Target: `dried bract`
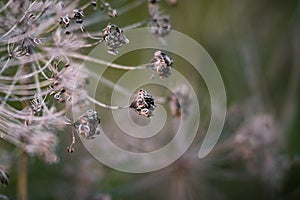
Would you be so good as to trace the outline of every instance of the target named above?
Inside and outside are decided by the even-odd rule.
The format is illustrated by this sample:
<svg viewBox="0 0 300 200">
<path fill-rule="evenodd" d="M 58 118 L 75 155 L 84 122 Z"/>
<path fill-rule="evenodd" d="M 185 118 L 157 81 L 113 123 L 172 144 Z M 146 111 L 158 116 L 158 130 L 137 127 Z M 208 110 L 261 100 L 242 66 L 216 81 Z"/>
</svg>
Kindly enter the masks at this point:
<svg viewBox="0 0 300 200">
<path fill-rule="evenodd" d="M 153 115 L 153 111 L 154 111 L 156 107 L 153 96 L 143 89 L 140 89 L 138 93 L 134 96 L 130 105 L 130 108 L 134 109 L 139 115 L 142 115 L 146 117 L 150 117 Z"/>
<path fill-rule="evenodd" d="M 77 133 L 83 137 L 87 139 L 92 139 L 94 138 L 96 134 L 100 134 L 99 127 L 101 121 L 99 117 L 97 112 L 92 110 L 88 110 L 85 114 L 81 116 L 78 120 L 73 123 L 73 125 Z"/>
</svg>

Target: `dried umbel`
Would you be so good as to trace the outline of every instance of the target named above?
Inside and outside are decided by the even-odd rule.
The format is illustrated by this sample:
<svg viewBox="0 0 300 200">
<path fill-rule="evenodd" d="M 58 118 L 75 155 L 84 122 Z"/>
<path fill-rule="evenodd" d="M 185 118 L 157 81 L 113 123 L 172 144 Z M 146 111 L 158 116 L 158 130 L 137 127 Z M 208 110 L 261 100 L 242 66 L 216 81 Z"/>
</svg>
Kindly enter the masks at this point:
<svg viewBox="0 0 300 200">
<path fill-rule="evenodd" d="M 108 24 L 103 30 L 103 39 L 107 48 L 109 54 L 116 55 L 120 52 L 116 49 L 121 47 L 125 44 L 129 43 L 129 40 L 128 40 L 123 32 L 123 30 L 117 26 L 113 24 Z"/>
<path fill-rule="evenodd" d="M 94 138 L 96 134 L 100 134 L 99 126 L 101 121 L 99 117 L 97 112 L 92 110 L 89 110 L 77 120 L 73 123 L 73 125 L 77 133 L 83 137 L 87 139 L 92 139 Z"/>
<path fill-rule="evenodd" d="M 130 107 L 109 106 L 95 100 L 91 100 L 85 87 L 93 73 L 81 64 L 84 59 L 102 65 L 107 62 L 103 60 L 92 58 L 80 51 L 83 48 L 90 48 L 104 41 L 109 53 L 114 55 L 118 54 L 118 48 L 129 42 L 121 29 L 112 23 L 102 30 L 98 30 L 94 37 L 82 25 L 90 26 L 103 20 L 100 18 L 84 21 L 86 10 L 89 6 L 98 6 L 103 8 L 111 16 L 118 16 L 118 11 L 102 0 L 94 1 L 84 4 L 77 1 L 62 1 L 58 0 L 48 1 L 23 1 L 12 0 L 0 2 L 0 19 L 4 23 L 0 23 L 0 50 L 1 54 L 0 63 L 0 82 L 3 83 L 0 88 L 0 134 L 0 138 L 17 146 L 30 155 L 37 155 L 42 157 L 48 162 L 54 162 L 58 160 L 55 154 L 55 148 L 58 140 L 57 131 L 68 124 L 74 126 L 72 137 L 76 132 L 89 140 L 99 133 L 100 119 L 95 111 L 89 111 L 74 122 L 69 122 L 62 116 L 67 116 L 71 109 L 75 112 L 80 111 L 83 107 L 92 102 L 99 106 L 112 109 L 122 109 Z M 153 97 L 144 91 L 136 99 L 136 105 L 130 105 L 141 115 L 150 117 L 155 107 Z M 154 69 L 160 76 L 165 77 L 169 72 L 170 59 L 162 54 L 156 56 L 152 64 Z M 145 69 L 148 67 L 124 66 L 115 64 L 110 67 L 127 70 Z M 154 15 L 158 10 L 158 1 L 149 1 L 149 4 L 155 5 L 152 10 Z M 91 43 L 89 39 L 94 39 L 98 41 Z M 71 144 L 69 151 L 73 151 Z M 128 6 L 137 4 L 133 2 Z"/>
<path fill-rule="evenodd" d="M 149 68 L 156 72 L 159 76 L 161 78 L 165 78 L 171 75 L 171 69 L 173 62 L 173 60 L 168 56 L 164 53 L 160 51 L 156 51 L 152 60 L 151 61 L 151 65 L 149 65 Z"/>
<path fill-rule="evenodd" d="M 140 89 L 138 93 L 134 95 L 134 96 L 130 105 L 130 108 L 134 109 L 138 114 L 147 117 L 151 117 L 153 114 L 154 109 L 155 111 L 156 106 L 153 96 L 143 89 Z"/>
</svg>

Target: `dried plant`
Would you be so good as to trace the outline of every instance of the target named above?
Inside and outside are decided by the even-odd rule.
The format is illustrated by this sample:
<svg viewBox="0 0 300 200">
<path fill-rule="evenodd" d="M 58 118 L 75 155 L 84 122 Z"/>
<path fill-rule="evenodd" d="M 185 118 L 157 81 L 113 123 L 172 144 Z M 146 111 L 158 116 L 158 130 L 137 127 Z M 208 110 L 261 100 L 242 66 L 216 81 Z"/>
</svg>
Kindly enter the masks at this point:
<svg viewBox="0 0 300 200">
<path fill-rule="evenodd" d="M 101 42 L 105 43 L 108 53 L 115 55 L 119 52 L 116 50 L 129 42 L 121 28 L 114 24 L 109 24 L 95 37 L 88 33 L 83 26 L 86 18 L 84 10 L 91 6 L 97 11 L 105 12 L 112 17 L 117 17 L 117 10 L 111 7 L 109 3 L 102 1 L 92 1 L 78 8 L 79 1 L 68 2 L 54 1 L 8 1 L 4 6 L 8 9 L 2 9 L 1 20 L 5 22 L 0 26 L 1 34 L 0 40 L 1 44 L 1 88 L 1 135 L 3 139 L 23 148 L 27 152 L 31 154 L 40 154 L 48 161 L 53 161 L 53 156 L 48 155 L 53 149 L 57 142 L 56 127 L 62 128 L 70 123 L 63 118 L 72 108 L 80 107 L 91 102 L 103 107 L 115 109 L 114 107 L 103 104 L 88 96 L 84 86 L 88 83 L 89 72 L 79 71 L 80 60 L 85 59 L 89 60 L 88 56 L 81 55 L 78 50 L 85 47 L 91 47 Z M 152 62 L 144 67 L 138 67 L 142 69 L 150 68 L 156 71 L 162 78 L 170 75 L 169 68 L 174 61 L 158 50 Z M 79 119 L 75 119 L 74 126 L 75 132 L 87 138 L 93 138 L 97 124 L 89 125 L 89 112 Z M 144 108 L 142 112 L 148 117 L 152 115 L 154 104 L 150 107 Z M 136 68 L 117 65 L 110 66 L 125 69 L 134 69 Z M 88 38 L 97 39 L 97 43 L 88 43 Z M 158 9 L 158 3 L 149 1 L 149 9 L 153 3 Z M 43 146 L 44 142 L 49 145 Z M 19 131 L 15 131 L 17 126 Z"/>
<path fill-rule="evenodd" d="M 134 0 L 130 1 L 78 0 L 1 0 L 0 8 L 0 141 L 5 147 L 0 149 L 0 190 L 9 188 L 18 180 L 18 199 L 26 199 L 26 184 L 29 158 L 36 157 L 49 164 L 56 163 L 60 161 L 59 147 L 66 148 L 70 159 L 74 158 L 79 165 L 70 162 L 63 164 L 63 178 L 68 180 L 57 186 L 62 193 L 68 193 L 63 189 L 72 181 L 74 199 L 115 199 L 115 196 L 122 195 L 121 199 L 207 199 L 230 199 L 241 194 L 252 195 L 266 199 L 298 199 L 299 184 L 290 189 L 291 196 L 280 196 L 280 189 L 290 175 L 286 171 L 295 167 L 297 173 L 300 166 L 298 157 L 289 154 L 285 144 L 292 125 L 297 123 L 292 121 L 297 114 L 299 79 L 299 3 L 282 4 L 278 2 L 271 5 L 252 1 L 236 1 L 229 3 L 210 1 L 193 4 L 182 1 L 176 14 L 176 29 L 180 29 L 188 32 L 200 41 L 204 41 L 218 63 L 229 94 L 228 105 L 235 107 L 227 113 L 227 120 L 221 138 L 208 157 L 200 160 L 196 157 L 208 121 L 211 116 L 202 108 L 198 138 L 184 155 L 170 166 L 157 172 L 134 176 L 127 179 L 103 166 L 94 166 L 92 158 L 80 157 L 80 146 L 75 143 L 78 137 L 93 143 L 102 131 L 101 127 L 107 124 L 107 116 L 97 110 L 83 109 L 86 105 L 93 104 L 99 107 L 116 110 L 125 109 L 134 111 L 133 121 L 144 123 L 157 116 L 158 104 L 165 102 L 174 118 L 166 123 L 165 133 L 148 142 L 138 141 L 130 137 L 117 135 L 117 128 L 111 126 L 107 127 L 116 143 L 125 143 L 123 147 L 135 152 L 155 150 L 170 138 L 179 121 L 189 115 L 191 104 L 191 93 L 186 86 L 179 87 L 165 97 L 154 96 L 152 91 L 138 88 L 135 94 L 128 93 L 120 84 L 116 86 L 132 100 L 126 106 L 108 105 L 89 95 L 86 87 L 96 75 L 86 67 L 82 68 L 83 61 L 93 62 L 98 67 L 108 66 L 112 69 L 128 71 L 133 70 L 148 70 L 164 81 L 172 75 L 174 61 L 167 52 L 157 49 L 148 55 L 150 59 L 148 63 L 136 66 L 127 66 L 91 57 L 85 53 L 101 43 L 105 46 L 107 55 L 116 57 L 127 44 L 136 42 L 126 35 L 126 30 L 147 25 L 153 37 L 164 43 L 163 37 L 168 37 L 171 29 L 170 17 L 162 11 L 161 5 L 174 5 L 178 0 Z M 128 24 L 122 19 L 122 26 L 118 22 L 118 17 L 142 5 L 148 12 L 147 19 L 138 19 L 134 24 Z M 60 144 L 62 131 L 69 134 L 70 145 Z M 76 111 L 80 116 L 72 119 L 71 111 Z M 102 82 L 111 87 L 112 81 L 108 80 Z M 102 189 L 102 184 L 111 186 L 108 190 Z M 0 199 L 9 199 L 4 195 L 0 194 Z M 19 177 L 14 177 L 14 166 Z M 3 159 L 4 154 L 9 155 L 10 159 Z M 187 73 L 193 72 L 186 68 L 182 69 Z M 207 98 L 200 92 L 201 100 Z M 261 19 L 261 23 L 255 23 L 257 18 Z M 55 194 L 58 199 L 63 199 L 60 195 Z M 289 69 L 289 65 L 294 65 L 293 69 Z M 195 10 L 201 14 L 194 15 Z M 292 75 L 289 81 L 287 75 Z M 5 150 L 7 144 L 9 151 Z"/>
<path fill-rule="evenodd" d="M 83 60 L 92 61 L 98 64 L 108 64 L 103 60 L 96 60 L 81 53 L 79 49 L 92 47 L 103 42 L 107 48 L 108 54 L 118 55 L 118 49 L 130 42 L 121 28 L 111 23 L 94 34 L 90 33 L 85 27 L 97 23 L 87 16 L 86 10 L 90 8 L 97 13 L 106 14 L 110 17 L 116 17 L 121 14 L 107 2 L 101 0 L 97 1 L 89 1 L 82 6 L 80 0 L 70 1 L 49 0 L 43 1 L 9 1 L 0 1 L 0 20 L 4 23 L 0 24 L 0 117 L 0 135 L 2 139 L 17 146 L 27 155 L 36 155 L 42 157 L 46 162 L 51 163 L 59 161 L 55 151 L 58 140 L 58 130 L 66 127 L 72 130 L 72 143 L 67 149 L 70 153 L 74 151 L 73 146 L 77 134 L 87 139 L 92 139 L 99 133 L 100 119 L 101 113 L 92 110 L 84 111 L 81 117 L 69 121 L 66 116 L 73 109 L 81 110 L 83 106 L 92 102 L 99 106 L 112 109 L 122 109 L 133 108 L 141 115 L 148 117 L 152 116 L 155 106 L 153 97 L 142 89 L 130 105 L 123 107 L 106 105 L 89 96 L 85 88 L 89 81 L 91 73 L 87 70 L 79 70 Z M 155 70 L 162 78 L 170 75 L 169 68 L 173 62 L 169 57 L 157 50 L 154 61 L 144 66 L 124 66 L 111 63 L 111 67 L 125 70 L 148 69 Z M 153 34 L 164 36 L 170 28 L 166 24 L 165 17 L 161 18 L 158 9 L 158 2 L 149 1 L 148 5 L 150 13 L 149 25 L 153 28 Z M 8 173 L 0 171 L 1 184 L 8 184 Z M 134 28 L 144 24 L 144 20 L 133 26 L 127 26 Z M 138 3 L 134 2 L 128 8 L 136 6 L 144 2 Z M 150 8 L 155 4 L 155 11 Z"/>
</svg>

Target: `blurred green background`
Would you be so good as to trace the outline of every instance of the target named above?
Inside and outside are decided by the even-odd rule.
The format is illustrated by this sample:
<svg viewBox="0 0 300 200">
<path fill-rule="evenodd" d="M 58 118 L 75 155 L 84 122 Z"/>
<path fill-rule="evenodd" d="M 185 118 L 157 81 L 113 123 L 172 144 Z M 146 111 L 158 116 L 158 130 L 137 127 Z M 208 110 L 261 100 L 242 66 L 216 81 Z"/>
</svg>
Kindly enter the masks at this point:
<svg viewBox="0 0 300 200">
<path fill-rule="evenodd" d="M 172 165 L 156 172 L 143 174 L 130 174 L 119 172 L 102 165 L 89 154 L 78 141 L 76 151 L 71 155 L 66 152 L 65 147 L 69 145 L 70 139 L 70 133 L 68 129 L 60 133 L 60 142 L 57 152 L 61 160 L 58 164 L 50 165 L 46 164 L 38 158 L 31 158 L 29 162 L 28 186 L 30 199 L 111 199 L 118 200 L 141 199 L 145 200 L 160 199 L 287 199 L 300 199 L 300 134 L 299 80 L 300 76 L 300 1 L 294 0 L 264 0 L 260 1 L 244 0 L 178 0 L 176 5 L 170 6 L 167 2 L 162 0 L 161 4 L 164 12 L 170 16 L 173 29 L 181 32 L 191 37 L 200 43 L 207 51 L 218 66 L 225 84 L 228 101 L 228 115 L 222 136 L 213 152 L 206 158 L 200 161 L 197 157 L 197 152 L 201 139 L 201 132 L 207 128 L 207 122 L 201 122 L 201 129 L 198 137 L 188 152 Z M 112 21 L 121 27 L 148 18 L 146 2 L 138 7 L 122 15 Z M 16 185 L 17 179 L 16 166 L 12 166 L 10 173 L 10 182 L 8 186 L 0 188 L 0 194 L 4 194 L 12 199 L 16 198 Z M 193 70 L 185 66 L 185 61 L 180 61 L 174 66 L 192 79 Z M 271 135 L 273 139 L 257 146 L 251 142 L 256 133 L 262 138 L 266 135 Z M 3 158 L 7 152 L 17 153 L 14 147 L 0 140 L 0 147 L 6 150 L 0 153 Z M 108 71 L 106 76 L 112 80 L 118 79 L 116 74 Z M 246 136 L 246 142 L 240 144 L 238 135 Z M 127 64 L 131 64 L 129 58 L 117 61 Z M 101 30 L 108 22 L 97 23 Z M 198 88 L 205 90 L 205 86 L 200 80 Z M 204 118 L 209 118 L 209 112 L 204 110 Z M 111 5 L 122 5 L 121 1 L 117 1 Z M 125 5 L 131 1 L 126 1 Z"/>
</svg>

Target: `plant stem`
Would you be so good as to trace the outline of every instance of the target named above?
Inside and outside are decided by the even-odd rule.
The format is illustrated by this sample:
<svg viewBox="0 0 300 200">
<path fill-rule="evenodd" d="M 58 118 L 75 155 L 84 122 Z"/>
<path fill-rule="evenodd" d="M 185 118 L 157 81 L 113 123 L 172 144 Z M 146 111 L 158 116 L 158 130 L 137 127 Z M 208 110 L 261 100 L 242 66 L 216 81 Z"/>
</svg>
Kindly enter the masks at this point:
<svg viewBox="0 0 300 200">
<path fill-rule="evenodd" d="M 28 156 L 24 150 L 22 149 L 19 156 L 18 167 L 18 200 L 26 200 L 28 199 L 27 188 L 27 182 L 28 164 Z"/>
<path fill-rule="evenodd" d="M 93 98 L 89 96 L 87 96 L 87 99 L 93 103 L 94 103 L 99 106 L 102 107 L 110 109 L 126 109 L 130 107 L 128 106 L 113 106 L 107 105 L 98 101 Z"/>
<path fill-rule="evenodd" d="M 73 52 L 74 53 L 66 53 L 66 57 L 67 56 L 74 58 L 79 59 L 86 61 L 88 61 L 102 65 L 104 65 L 113 68 L 127 70 L 136 70 L 147 69 L 147 67 L 151 64 L 147 64 L 138 66 L 125 66 L 117 64 L 102 60 L 88 56 Z"/>
</svg>

